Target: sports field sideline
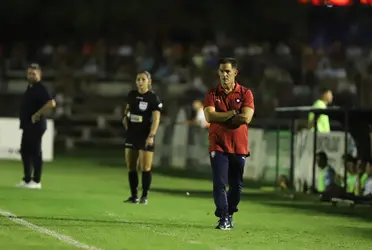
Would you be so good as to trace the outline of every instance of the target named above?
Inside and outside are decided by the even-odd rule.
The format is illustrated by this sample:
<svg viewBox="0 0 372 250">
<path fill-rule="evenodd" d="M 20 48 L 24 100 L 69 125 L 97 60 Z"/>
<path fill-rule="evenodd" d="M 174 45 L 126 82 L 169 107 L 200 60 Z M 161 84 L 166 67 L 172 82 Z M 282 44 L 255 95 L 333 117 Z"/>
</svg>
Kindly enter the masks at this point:
<svg viewBox="0 0 372 250">
<path fill-rule="evenodd" d="M 346 207 L 332 207 L 328 204 L 321 204 L 303 197 L 292 200 L 277 194 L 246 188 L 240 210 L 235 219 L 235 229 L 231 231 L 214 230 L 216 219 L 213 214 L 213 204 L 210 181 L 201 179 L 197 180 L 160 174 L 155 175 L 153 181 L 153 190 L 150 195 L 148 205 L 122 204 L 123 200 L 128 197 L 128 189 L 126 169 L 110 166 L 92 159 L 58 157 L 53 164 L 45 164 L 42 190 L 29 190 L 13 188 L 19 180 L 22 169 L 19 162 L 0 161 L 0 249 L 8 250 L 29 249 L 136 249 L 209 249 L 213 250 L 244 249 L 312 249 L 370 249 L 372 244 L 372 207 L 357 207 L 353 210 Z"/>
</svg>

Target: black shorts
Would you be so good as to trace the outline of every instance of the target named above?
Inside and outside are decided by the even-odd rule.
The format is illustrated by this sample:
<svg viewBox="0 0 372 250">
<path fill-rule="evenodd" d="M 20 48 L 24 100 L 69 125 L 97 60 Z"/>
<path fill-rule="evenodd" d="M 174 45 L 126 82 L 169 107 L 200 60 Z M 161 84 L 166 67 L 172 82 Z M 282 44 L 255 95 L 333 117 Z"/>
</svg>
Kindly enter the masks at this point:
<svg viewBox="0 0 372 250">
<path fill-rule="evenodd" d="M 147 136 L 146 138 L 140 137 L 128 136 L 125 143 L 125 148 L 128 148 L 136 150 L 142 150 L 152 152 L 154 152 L 155 147 L 153 146 L 155 145 L 147 146 L 146 145 Z"/>
</svg>

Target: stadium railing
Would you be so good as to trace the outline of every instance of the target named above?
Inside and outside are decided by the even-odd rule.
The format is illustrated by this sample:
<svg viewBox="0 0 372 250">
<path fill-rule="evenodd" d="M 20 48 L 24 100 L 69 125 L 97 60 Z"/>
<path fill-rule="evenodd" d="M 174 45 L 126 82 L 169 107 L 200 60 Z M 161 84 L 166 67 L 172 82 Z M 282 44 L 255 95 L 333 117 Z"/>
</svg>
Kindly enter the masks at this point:
<svg viewBox="0 0 372 250">
<path fill-rule="evenodd" d="M 122 127 L 120 116 L 112 116 L 99 115 L 97 116 L 83 117 L 71 119 L 61 118 L 55 120 L 55 125 L 49 124 L 48 136 L 44 137 L 44 151 L 49 152 L 45 154 L 51 160 L 62 151 L 72 153 L 84 150 L 92 150 L 102 155 L 109 151 L 110 153 L 117 152 L 118 157 L 123 160 L 123 148 L 125 140 L 125 132 Z M 206 129 L 185 125 L 186 115 L 186 109 L 180 109 L 175 120 L 165 119 L 162 123 L 157 134 L 154 167 L 190 171 L 201 174 L 210 173 L 207 137 L 208 133 Z M 272 183 L 277 183 L 279 176 L 283 175 L 288 177 L 290 173 L 290 134 L 287 121 L 284 121 L 279 132 L 272 126 L 276 121 L 269 121 L 265 120 L 252 125 L 249 130 L 249 144 L 251 155 L 247 160 L 244 174 L 247 179 Z M 312 178 L 313 140 L 312 133 L 306 130 L 300 130 L 295 136 L 295 160 L 294 183 L 297 190 L 301 190 L 301 185 L 305 182 L 311 183 Z M 20 142 L 21 131 L 17 127 L 18 122 L 17 118 L 0 118 L 0 158 L 13 159 L 19 159 L 18 151 Z M 327 134 L 319 134 L 317 142 L 318 151 L 325 151 L 329 157 L 330 163 L 340 175 L 343 171 L 342 156 L 344 152 L 343 133 L 338 131 Z M 279 153 L 277 156 L 277 142 L 279 142 Z M 55 153 L 52 151 L 55 144 Z M 87 153 L 85 157 L 91 157 Z M 92 153 L 92 157 L 97 156 Z"/>
</svg>

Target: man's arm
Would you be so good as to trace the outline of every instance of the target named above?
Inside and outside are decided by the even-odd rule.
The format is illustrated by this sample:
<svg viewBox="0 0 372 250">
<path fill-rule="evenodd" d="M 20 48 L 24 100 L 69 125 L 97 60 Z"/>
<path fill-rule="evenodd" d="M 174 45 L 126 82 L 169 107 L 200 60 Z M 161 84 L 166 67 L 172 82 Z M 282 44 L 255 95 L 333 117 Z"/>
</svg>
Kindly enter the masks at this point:
<svg viewBox="0 0 372 250">
<path fill-rule="evenodd" d="M 32 121 L 34 122 L 38 121 L 40 116 L 46 113 L 51 109 L 55 108 L 56 106 L 56 101 L 52 98 L 50 93 L 47 88 L 43 85 L 39 86 L 37 94 L 38 95 L 38 99 L 43 103 L 45 103 L 39 110 L 32 115 Z"/>
<path fill-rule="evenodd" d="M 51 109 L 55 108 L 56 107 L 56 103 L 54 99 L 50 99 L 52 100 L 47 101 L 47 103 L 33 115 L 36 117 L 39 117 L 44 114 Z"/>
<path fill-rule="evenodd" d="M 215 107 L 209 106 L 204 108 L 204 112 L 206 120 L 208 123 L 217 122 L 226 122 L 237 114 L 235 110 L 233 110 L 225 112 L 217 112 L 215 111 Z"/>
<path fill-rule="evenodd" d="M 254 100 L 253 93 L 249 90 L 247 90 L 244 96 L 241 111 L 241 113 L 233 117 L 232 122 L 232 123 L 237 125 L 248 124 L 251 122 L 254 114 Z"/>
<path fill-rule="evenodd" d="M 254 110 L 251 108 L 247 107 L 243 107 L 242 110 L 243 111 L 239 114 L 234 116 L 232 120 L 232 123 L 236 125 L 248 124 L 250 123 L 252 119 L 254 114 Z"/>
<path fill-rule="evenodd" d="M 197 120 L 187 120 L 185 123 L 185 125 L 199 126 L 200 124 L 201 123 Z"/>
<path fill-rule="evenodd" d="M 237 114 L 237 112 L 233 110 L 232 111 L 222 112 L 216 112 L 215 107 L 214 99 L 215 99 L 213 92 L 208 92 L 205 98 L 204 105 L 204 114 L 205 118 L 208 123 L 219 122 L 225 122 L 232 118 L 233 116 Z"/>
</svg>

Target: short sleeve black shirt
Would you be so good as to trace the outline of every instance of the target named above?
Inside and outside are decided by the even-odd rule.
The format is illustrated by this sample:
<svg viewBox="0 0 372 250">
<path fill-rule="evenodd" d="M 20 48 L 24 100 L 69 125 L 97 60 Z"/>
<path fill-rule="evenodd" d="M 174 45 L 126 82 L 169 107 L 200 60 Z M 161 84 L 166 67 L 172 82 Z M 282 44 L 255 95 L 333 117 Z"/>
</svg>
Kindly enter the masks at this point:
<svg viewBox="0 0 372 250">
<path fill-rule="evenodd" d="M 46 118 L 42 115 L 39 120 L 33 124 L 31 119 L 32 115 L 42 108 L 49 100 L 52 100 L 52 97 L 47 87 L 43 83 L 39 82 L 39 83 L 32 84 L 28 85 L 28 86 L 24 94 L 23 100 L 21 105 L 20 116 L 20 128 L 24 130 L 27 129 L 37 129 L 46 130 Z"/>
<path fill-rule="evenodd" d="M 153 91 L 149 91 L 143 94 L 142 94 L 135 90 L 132 90 L 128 95 L 129 114 L 127 114 L 128 118 L 128 132 L 130 133 L 134 132 L 135 133 L 143 134 L 147 137 L 152 125 L 152 111 L 161 111 L 163 105 L 159 98 Z"/>
</svg>

